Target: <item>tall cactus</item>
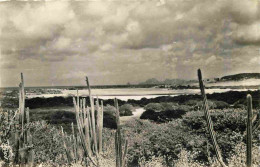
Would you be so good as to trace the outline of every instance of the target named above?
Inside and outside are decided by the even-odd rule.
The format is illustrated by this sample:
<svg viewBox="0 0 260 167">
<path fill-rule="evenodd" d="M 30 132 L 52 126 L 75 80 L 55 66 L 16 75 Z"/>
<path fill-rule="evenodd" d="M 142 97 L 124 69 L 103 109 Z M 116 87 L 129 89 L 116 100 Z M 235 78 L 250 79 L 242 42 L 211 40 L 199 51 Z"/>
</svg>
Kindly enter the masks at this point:
<svg viewBox="0 0 260 167">
<path fill-rule="evenodd" d="M 214 149 L 216 153 L 217 158 L 222 167 L 226 167 L 225 162 L 224 164 L 223 159 L 221 153 L 221 152 L 217 143 L 214 130 L 212 121 L 210 116 L 208 104 L 207 99 L 205 92 L 204 86 L 202 78 L 201 70 L 199 68 L 198 71 L 199 86 L 200 86 L 201 93 L 203 100 L 203 107 L 204 113 L 207 123 L 207 125 L 209 133 L 210 134 Z"/>
<path fill-rule="evenodd" d="M 92 162 L 94 166 L 98 166 L 98 159 L 95 147 L 94 149 L 89 149 L 89 145 L 90 146 L 92 142 L 90 141 L 94 141 L 94 136 L 96 136 L 96 132 L 95 130 L 94 132 L 92 128 L 93 134 L 93 135 L 89 141 L 87 137 L 86 138 L 87 134 L 85 134 L 85 130 L 83 129 L 89 128 L 89 126 L 82 123 L 86 122 L 86 118 L 84 122 L 83 118 L 84 120 L 84 110 L 86 109 L 82 107 L 84 106 L 79 105 L 79 97 L 77 97 L 77 102 L 75 98 L 73 98 L 73 100 L 75 111 L 76 118 L 78 131 L 80 133 L 78 133 L 81 142 L 79 143 L 84 151 L 84 154 L 88 160 L 89 159 Z M 94 160 L 92 155 L 96 155 L 97 160 Z M 88 123 L 91 124 L 92 122 L 92 126 L 93 128 L 93 123 L 92 121 Z M 92 114 L 91 117 L 93 116 Z"/>
<path fill-rule="evenodd" d="M 19 107 L 18 112 L 15 119 L 18 123 L 18 126 L 15 127 L 16 130 L 15 135 L 15 157 L 14 159 L 15 163 L 20 164 L 29 164 L 29 166 L 33 166 L 34 160 L 34 152 L 32 149 L 32 136 L 29 129 L 24 126 L 29 123 L 29 109 L 28 107 L 25 111 L 25 97 L 24 82 L 23 73 L 21 73 L 21 82 L 19 85 Z"/>
<path fill-rule="evenodd" d="M 65 150 L 68 156 L 71 154 L 66 151 L 70 152 L 72 151 L 75 158 L 74 162 L 81 161 L 85 159 L 87 159 L 86 163 L 87 165 L 91 165 L 90 163 L 95 166 L 99 166 L 99 160 L 100 155 L 102 152 L 102 142 L 103 120 L 103 102 L 102 100 L 100 105 L 98 98 L 96 101 L 96 107 L 94 104 L 94 100 L 91 94 L 91 92 L 89 82 L 87 77 L 86 76 L 87 86 L 88 86 L 90 103 L 90 107 L 86 106 L 86 99 L 84 98 L 80 98 L 77 90 L 77 98 L 73 97 L 73 101 L 76 118 L 78 133 L 76 138 L 76 134 L 72 123 L 72 129 L 73 133 L 72 136 L 73 142 L 73 149 L 69 151 L 65 140 L 64 145 Z M 85 156 L 86 157 L 79 157 L 76 152 L 81 149 L 82 149 Z M 61 131 L 62 135 L 64 136 L 63 130 Z M 68 163 L 70 160 L 69 156 L 66 157 L 68 157 Z"/>
<path fill-rule="evenodd" d="M 77 90 L 77 98 L 73 97 L 73 101 L 76 118 L 77 126 L 78 129 L 77 146 L 81 145 L 83 149 L 85 157 L 95 166 L 99 166 L 100 156 L 102 152 L 102 142 L 103 120 L 103 103 L 102 99 L 100 104 L 97 97 L 95 102 L 92 96 L 89 82 L 86 76 L 87 87 L 88 85 L 90 103 L 90 107 L 86 106 L 86 98 L 80 99 Z M 115 134 L 116 161 L 116 167 L 126 167 L 126 157 L 128 149 L 128 142 L 126 139 L 123 148 L 122 143 L 122 138 L 120 120 L 120 115 L 119 111 L 118 102 L 115 98 L 116 116 L 117 130 Z M 66 141 L 64 133 L 61 127 L 61 131 L 63 138 L 64 147 L 67 155 L 68 162 L 69 164 L 71 152 L 74 152 L 71 154 L 76 156 L 75 146 L 71 151 L 67 145 L 68 141 Z M 73 137 L 73 141 L 69 141 L 75 144 L 75 132 L 72 124 Z M 86 165 L 88 166 L 92 166 L 87 160 Z M 81 156 L 75 159 L 83 159 Z"/>
<path fill-rule="evenodd" d="M 115 142 L 116 158 L 116 167 L 125 167 L 126 165 L 126 156 L 128 149 L 128 142 L 129 141 L 125 140 L 124 148 L 124 152 L 121 151 L 123 150 L 122 143 L 121 127 L 120 122 L 120 114 L 119 110 L 118 103 L 117 99 L 115 98 L 114 102 L 115 100 L 116 113 L 116 117 L 117 129 L 115 135 Z"/>
<path fill-rule="evenodd" d="M 91 116 L 92 120 L 91 118 L 92 124 L 93 125 L 92 128 L 93 134 L 96 134 L 94 135 L 93 135 L 94 145 L 95 151 L 97 154 L 97 141 L 96 137 L 97 139 L 96 132 L 96 125 L 95 120 L 96 122 L 95 117 L 95 112 L 94 99 L 92 97 L 90 86 L 88 77 L 86 77 L 86 82 L 88 87 L 89 95 L 91 109 L 91 113 L 92 117 Z"/>
<path fill-rule="evenodd" d="M 247 97 L 247 110 L 248 114 L 247 119 L 247 135 L 246 139 L 247 138 L 246 142 L 247 148 L 246 146 L 247 150 L 246 152 L 247 156 L 246 163 L 247 163 L 247 167 L 251 167 L 252 165 L 252 121 L 253 117 L 252 104 L 252 96 L 248 94 Z"/>
</svg>

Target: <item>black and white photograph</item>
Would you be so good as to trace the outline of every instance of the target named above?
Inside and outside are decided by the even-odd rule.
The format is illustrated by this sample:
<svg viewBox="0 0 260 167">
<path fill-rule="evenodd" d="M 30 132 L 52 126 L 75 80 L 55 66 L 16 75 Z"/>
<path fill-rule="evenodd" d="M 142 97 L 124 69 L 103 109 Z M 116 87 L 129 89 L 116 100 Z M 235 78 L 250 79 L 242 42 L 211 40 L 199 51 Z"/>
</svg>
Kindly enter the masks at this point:
<svg viewBox="0 0 260 167">
<path fill-rule="evenodd" d="M 0 0 L 0 167 L 260 167 L 260 0 Z"/>
</svg>

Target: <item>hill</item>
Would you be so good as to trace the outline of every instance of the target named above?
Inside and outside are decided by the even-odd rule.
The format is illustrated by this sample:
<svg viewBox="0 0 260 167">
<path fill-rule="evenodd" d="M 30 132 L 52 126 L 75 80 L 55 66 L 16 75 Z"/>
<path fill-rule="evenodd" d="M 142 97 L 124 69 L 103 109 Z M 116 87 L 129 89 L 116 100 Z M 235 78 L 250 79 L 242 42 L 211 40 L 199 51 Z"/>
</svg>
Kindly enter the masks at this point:
<svg viewBox="0 0 260 167">
<path fill-rule="evenodd" d="M 152 79 L 148 79 L 144 82 L 139 83 L 139 85 L 157 85 L 161 84 L 161 82 L 154 78 L 150 78 Z"/>
<path fill-rule="evenodd" d="M 188 85 L 192 83 L 197 83 L 197 81 L 195 80 L 190 80 L 174 79 L 166 79 L 163 81 L 158 81 L 157 79 L 153 78 L 149 79 L 148 79 L 144 82 L 139 83 L 139 85 Z"/>
<path fill-rule="evenodd" d="M 240 74 L 230 75 L 224 76 L 221 78 L 219 79 L 222 81 L 236 81 L 248 79 L 260 79 L 260 73 L 238 73 Z"/>
</svg>

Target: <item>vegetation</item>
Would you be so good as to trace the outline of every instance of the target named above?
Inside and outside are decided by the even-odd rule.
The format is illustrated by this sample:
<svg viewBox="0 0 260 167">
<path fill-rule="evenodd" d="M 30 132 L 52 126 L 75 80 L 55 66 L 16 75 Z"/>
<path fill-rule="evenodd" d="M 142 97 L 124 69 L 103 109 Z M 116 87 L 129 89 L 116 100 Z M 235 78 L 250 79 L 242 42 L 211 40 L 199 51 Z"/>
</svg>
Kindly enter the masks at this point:
<svg viewBox="0 0 260 167">
<path fill-rule="evenodd" d="M 207 94 L 208 101 L 211 101 L 217 103 L 223 103 L 226 107 L 235 106 L 235 107 L 243 105 L 245 106 L 247 105 L 246 98 L 247 94 L 251 94 L 252 98 L 253 106 L 255 108 L 259 108 L 260 102 L 260 90 L 255 91 L 241 91 L 243 92 L 236 91 L 232 91 L 221 93 Z M 186 105 L 190 105 L 188 104 L 191 100 L 196 103 L 201 102 L 200 95 L 180 95 L 178 96 L 161 96 L 154 98 L 149 99 L 143 98 L 140 100 L 135 100 L 131 99 L 127 101 L 118 100 L 119 106 L 126 104 L 130 104 L 133 106 L 139 106 L 144 107 L 150 103 L 176 103 Z M 36 97 L 38 98 L 26 99 L 25 101 L 26 107 L 29 107 L 31 109 L 51 107 L 73 107 L 72 97 L 58 97 L 44 98 Z M 4 108 L 18 108 L 18 98 L 14 97 L 5 97 L 1 96 L 0 98 L 1 106 Z M 109 98 L 109 100 L 103 100 L 104 106 L 108 105 L 113 106 L 115 102 Z M 86 102 L 89 106 L 89 101 L 87 97 Z"/>
<path fill-rule="evenodd" d="M 134 107 L 130 104 L 125 104 L 121 106 L 120 106 L 119 110 L 120 112 L 120 116 L 130 116 L 134 114 L 132 112 L 134 111 Z"/>
<path fill-rule="evenodd" d="M 54 166 L 66 165 L 71 166 L 115 166 L 119 167 L 130 166 L 146 167 L 151 166 L 187 167 L 204 166 L 216 167 L 221 163 L 225 166 L 241 166 L 260 165 L 259 142 L 257 138 L 260 131 L 260 113 L 256 114 L 257 100 L 259 91 L 251 92 L 252 98 L 241 97 L 245 92 L 232 92 L 221 94 L 206 95 L 202 93 L 203 99 L 198 95 L 192 95 L 173 97 L 161 97 L 153 99 L 143 99 L 136 101 L 123 102 L 111 100 L 103 101 L 92 98 L 89 85 L 89 95 L 88 99 L 79 97 L 74 98 L 57 98 L 30 100 L 25 100 L 20 92 L 18 103 L 19 110 L 10 110 L 16 105 L 6 108 L 1 108 L 0 137 L 1 137 L 0 150 L 1 165 L 20 164 L 24 161 L 14 161 L 17 151 L 17 139 L 9 133 L 9 127 L 14 127 L 12 132 L 18 132 L 19 136 L 23 136 L 21 129 L 25 129 L 32 136 L 31 145 L 27 136 L 18 143 L 24 143 L 18 150 L 21 158 L 21 149 L 34 154 L 33 159 L 27 159 L 25 163 L 33 162 L 33 165 Z M 119 116 L 133 111 L 135 105 L 144 106 L 146 110 L 141 117 L 150 120 L 134 119 L 121 125 Z M 248 115 L 244 108 L 232 107 L 239 104 L 248 107 Z M 23 112 L 26 105 L 31 105 L 34 109 Z M 13 123 L 18 112 L 20 116 L 17 123 Z M 39 102 L 47 102 L 44 110 Z M 19 120 L 27 120 L 30 114 L 30 123 Z M 26 113 L 24 119 L 19 113 Z"/>
<path fill-rule="evenodd" d="M 139 85 L 177 85 L 182 86 L 187 85 L 193 83 L 197 83 L 197 81 L 195 80 L 190 80 L 174 79 L 166 79 L 163 81 L 159 81 L 156 79 L 154 78 L 150 78 L 152 79 L 148 79 L 144 82 L 139 83 Z"/>
<path fill-rule="evenodd" d="M 241 74 L 230 75 L 222 77 L 221 80 L 227 81 L 234 80 L 232 81 L 236 80 L 235 81 L 239 80 L 248 79 L 254 78 L 255 79 L 260 79 L 260 73 L 239 73 Z"/>
</svg>

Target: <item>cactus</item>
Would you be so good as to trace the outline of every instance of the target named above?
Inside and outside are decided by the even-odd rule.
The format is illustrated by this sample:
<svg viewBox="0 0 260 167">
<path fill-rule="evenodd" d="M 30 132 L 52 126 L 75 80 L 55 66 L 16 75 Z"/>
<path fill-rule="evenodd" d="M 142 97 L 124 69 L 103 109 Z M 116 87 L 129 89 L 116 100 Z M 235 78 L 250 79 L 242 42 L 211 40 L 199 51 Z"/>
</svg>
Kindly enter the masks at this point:
<svg viewBox="0 0 260 167">
<path fill-rule="evenodd" d="M 14 149 L 15 153 L 14 162 L 17 164 L 29 164 L 29 166 L 33 166 L 34 160 L 34 153 L 33 149 L 32 136 L 29 128 L 25 128 L 25 125 L 29 123 L 30 119 L 29 118 L 29 107 L 28 109 L 27 107 L 25 111 L 25 98 L 24 83 L 23 73 L 21 73 L 21 82 L 19 85 L 19 106 L 18 113 L 15 114 L 14 118 L 18 124 L 18 126 L 15 126 L 15 147 Z"/>
<path fill-rule="evenodd" d="M 71 123 L 72 131 L 72 136 L 73 144 L 72 142 L 73 148 L 73 153 L 74 163 L 77 163 L 77 149 L 76 144 L 77 146 L 75 134 L 74 125 L 75 124 Z"/>
<path fill-rule="evenodd" d="M 91 119 L 92 125 L 92 129 L 94 144 L 95 152 L 97 152 L 97 143 L 96 136 L 97 138 L 96 133 L 96 127 L 95 118 L 95 114 L 94 99 L 92 98 L 90 86 L 89 81 L 87 76 L 86 78 L 86 82 L 88 87 L 89 95 L 91 110 L 91 115 L 92 121 Z"/>
<path fill-rule="evenodd" d="M 247 138 L 246 143 L 247 149 L 246 154 L 247 154 L 246 158 L 247 157 L 246 161 L 247 167 L 251 167 L 252 165 L 252 121 L 253 117 L 252 106 L 252 99 L 251 95 L 248 94 L 247 97 L 247 110 L 248 114 L 247 119 Z"/>
<path fill-rule="evenodd" d="M 65 150 L 67 158 L 67 163 L 69 164 L 71 160 L 70 153 L 70 152 L 68 148 L 66 143 L 66 139 L 63 129 L 62 125 L 61 127 L 61 131 L 63 143 L 63 146 Z"/>
<path fill-rule="evenodd" d="M 76 139 L 74 127 L 72 122 L 72 138 L 73 148 L 72 150 L 74 157 L 77 156 L 77 148 L 82 148 L 86 159 L 89 159 L 93 166 L 99 166 L 99 159 L 102 152 L 102 142 L 103 120 L 103 100 L 100 104 L 98 97 L 94 102 L 93 96 L 92 98 L 89 82 L 87 76 L 86 78 L 89 94 L 90 103 L 90 107 L 86 106 L 86 98 L 80 99 L 77 90 L 77 98 L 73 97 L 73 101 L 76 118 L 78 132 L 78 136 Z M 123 148 L 122 143 L 122 139 L 120 122 L 118 102 L 116 98 L 115 100 L 116 114 L 117 130 L 115 134 L 116 161 L 116 167 L 126 167 L 126 157 L 128 149 L 128 142 L 126 139 Z M 70 163 L 70 154 L 71 150 L 69 150 L 67 144 L 63 130 L 63 128 L 61 128 L 62 137 L 64 141 L 63 141 L 68 163 Z M 82 160 L 85 158 L 80 157 L 76 157 L 77 160 Z M 92 166 L 87 160 L 86 165 L 88 166 Z M 74 147 L 75 144 L 78 147 Z M 78 161 L 74 161 L 75 163 Z"/>
<path fill-rule="evenodd" d="M 117 129 L 115 135 L 115 142 L 116 158 L 116 167 L 125 167 L 126 165 L 126 156 L 128 149 L 128 142 L 129 141 L 125 140 L 124 148 L 124 152 L 121 151 L 123 150 L 122 143 L 121 129 L 120 120 L 120 114 L 119 110 L 118 103 L 117 99 L 115 98 L 114 102 L 115 102 L 116 113 L 116 117 Z"/>
<path fill-rule="evenodd" d="M 90 103 L 90 107 L 86 106 L 86 99 L 84 98 L 80 98 L 77 90 L 77 98 L 73 97 L 73 101 L 76 118 L 78 132 L 77 137 L 75 137 L 76 135 L 73 124 L 72 122 L 72 136 L 73 150 L 73 154 L 75 158 L 74 162 L 76 163 L 85 159 L 87 159 L 91 161 L 86 161 L 86 164 L 91 165 L 89 162 L 90 162 L 95 166 L 99 166 L 99 154 L 102 153 L 102 142 L 103 120 L 103 101 L 101 101 L 101 106 L 100 106 L 98 98 L 96 102 L 96 107 L 94 104 L 94 100 L 92 96 L 91 97 L 91 92 L 89 82 L 87 77 L 86 76 L 88 86 Z M 64 141 L 64 147 L 67 155 L 69 155 L 68 151 L 68 147 Z M 82 149 L 85 157 L 80 157 L 79 153 Z M 70 162 L 70 160 L 69 156 L 67 156 L 68 162 Z M 64 135 L 63 130 L 61 131 L 62 135 Z"/>
<path fill-rule="evenodd" d="M 205 93 L 204 84 L 203 84 L 201 71 L 199 68 L 198 71 L 199 86 L 200 86 L 201 93 L 203 100 L 203 107 L 202 107 L 204 111 L 205 116 L 207 123 L 207 125 L 209 133 L 210 134 L 214 149 L 216 153 L 217 158 L 219 162 L 222 167 L 226 167 L 225 162 L 224 164 L 223 159 L 221 153 L 221 152 L 217 143 L 214 130 L 212 121 L 210 116 L 208 104 L 206 95 Z"/>
</svg>

